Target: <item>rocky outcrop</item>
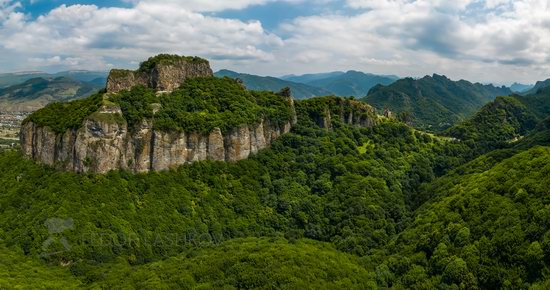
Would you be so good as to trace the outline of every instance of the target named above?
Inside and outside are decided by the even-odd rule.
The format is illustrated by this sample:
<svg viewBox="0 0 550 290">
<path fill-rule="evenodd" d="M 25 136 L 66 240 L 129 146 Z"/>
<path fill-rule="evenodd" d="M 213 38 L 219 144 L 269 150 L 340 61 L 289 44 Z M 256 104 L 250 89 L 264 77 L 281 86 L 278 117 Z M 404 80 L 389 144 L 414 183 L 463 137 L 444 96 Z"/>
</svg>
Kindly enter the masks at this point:
<svg viewBox="0 0 550 290">
<path fill-rule="evenodd" d="M 332 129 L 334 120 L 346 125 L 362 127 L 371 127 L 380 122 L 380 118 L 376 113 L 375 109 L 366 103 L 335 97 L 325 97 L 321 98 L 306 100 L 306 111 L 312 119 L 316 122 L 319 127 L 327 129 Z M 319 100 L 324 104 L 321 106 L 315 105 L 311 108 L 307 106 L 307 102 L 319 102 Z"/>
<path fill-rule="evenodd" d="M 183 57 L 169 62 L 162 62 L 156 63 L 150 67 L 143 67 L 136 71 L 115 69 L 110 72 L 107 82 L 107 93 L 115 93 L 124 90 L 128 90 L 135 86 L 140 85 L 151 88 L 157 91 L 163 91 L 170 92 L 176 89 L 189 78 L 198 77 L 212 77 L 213 73 L 207 60 L 193 61 L 187 60 Z"/>
<path fill-rule="evenodd" d="M 154 120 L 144 120 L 136 130 L 129 130 L 128 126 L 117 106 L 103 106 L 100 110 L 86 119 L 80 129 L 69 130 L 59 135 L 47 127 L 38 126 L 28 121 L 21 130 L 21 143 L 24 154 L 41 163 L 70 171 L 103 173 L 117 169 L 128 170 L 134 172 L 142 172 L 164 170 L 177 167 L 184 164 L 202 160 L 233 161 L 244 159 L 264 148 L 268 147 L 273 141 L 291 129 L 292 120 L 280 127 L 266 120 L 254 125 L 243 125 L 224 133 L 217 127 L 208 134 L 201 134 L 190 132 L 166 132 L 154 130 Z"/>
<path fill-rule="evenodd" d="M 159 94 L 176 89 L 190 78 L 213 76 L 208 61 L 200 58 L 169 55 L 159 55 L 142 63 L 138 71 L 112 70 L 109 76 L 106 91 L 101 102 L 91 110 L 85 112 L 95 112 L 77 122 L 80 126 L 73 125 L 64 132 L 53 123 L 41 123 L 41 118 L 33 119 L 32 115 L 24 122 L 20 134 L 22 152 L 37 162 L 68 171 L 103 173 L 113 170 L 126 170 L 134 172 L 143 172 L 165 170 L 185 164 L 203 160 L 226 161 L 230 162 L 245 159 L 263 149 L 268 147 L 278 138 L 291 130 L 292 125 L 298 122 L 294 101 L 290 89 L 283 89 L 278 95 L 284 97 L 290 107 L 283 109 L 288 121 L 276 122 L 265 118 L 253 124 L 243 124 L 237 127 L 223 130 L 215 128 L 206 133 L 171 131 L 159 130 L 155 123 L 155 115 L 162 110 L 161 103 L 150 103 L 153 112 L 137 123 L 128 124 L 119 105 L 109 99 L 117 93 L 141 85 L 154 89 Z M 307 114 L 322 127 L 330 129 L 337 120 L 344 124 L 367 127 L 375 125 L 379 120 L 373 108 L 366 104 L 352 100 L 334 97 L 325 97 L 300 102 L 302 115 L 307 118 Z M 280 119 L 280 114 L 268 115 Z M 55 132 L 47 125 L 56 127 Z"/>
</svg>

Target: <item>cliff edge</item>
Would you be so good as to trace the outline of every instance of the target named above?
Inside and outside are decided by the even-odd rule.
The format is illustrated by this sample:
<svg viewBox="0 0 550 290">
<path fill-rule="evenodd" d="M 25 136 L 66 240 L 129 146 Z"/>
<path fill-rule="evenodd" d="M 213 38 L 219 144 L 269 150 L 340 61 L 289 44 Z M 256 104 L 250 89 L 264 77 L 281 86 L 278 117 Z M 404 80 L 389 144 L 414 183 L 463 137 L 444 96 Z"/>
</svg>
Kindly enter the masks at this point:
<svg viewBox="0 0 550 290">
<path fill-rule="evenodd" d="M 141 64 L 139 69 L 134 71 L 128 70 L 113 69 L 110 73 L 107 82 L 106 89 L 108 93 L 117 93 L 124 90 L 129 90 L 134 87 L 140 85 L 151 88 L 157 91 L 161 91 L 170 92 L 176 89 L 189 78 L 204 77 L 213 77 L 213 72 L 207 60 L 197 57 L 186 57 L 174 55 L 163 54 L 150 58 Z"/>
<path fill-rule="evenodd" d="M 127 170 L 133 172 L 145 172 L 172 169 L 187 163 L 205 160 L 224 161 L 230 162 L 245 159 L 270 145 L 294 126 L 298 121 L 297 109 L 305 117 L 330 130 L 333 122 L 340 122 L 347 125 L 374 126 L 379 120 L 372 107 L 364 103 L 336 97 L 318 98 L 295 104 L 290 89 L 285 89 L 278 93 L 263 91 L 248 91 L 238 80 L 212 77 L 208 61 L 198 58 L 161 55 L 144 62 L 137 71 L 112 70 L 106 89 L 86 99 L 65 103 L 54 103 L 30 115 L 23 123 L 20 135 L 22 151 L 27 156 L 37 162 L 64 170 L 82 173 L 104 173 L 114 170 Z"/>
</svg>

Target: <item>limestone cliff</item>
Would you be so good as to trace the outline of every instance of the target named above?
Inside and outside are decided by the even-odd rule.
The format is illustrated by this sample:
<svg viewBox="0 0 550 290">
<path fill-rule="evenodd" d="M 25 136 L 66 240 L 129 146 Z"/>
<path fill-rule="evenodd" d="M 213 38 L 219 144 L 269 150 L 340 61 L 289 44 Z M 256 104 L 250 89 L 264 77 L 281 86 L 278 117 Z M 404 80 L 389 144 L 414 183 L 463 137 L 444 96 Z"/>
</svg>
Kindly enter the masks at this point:
<svg viewBox="0 0 550 290">
<path fill-rule="evenodd" d="M 295 103 L 288 88 L 278 93 L 262 92 L 250 92 L 231 79 L 207 78 L 213 74 L 207 61 L 202 59 L 164 55 L 159 55 L 143 63 L 137 71 L 113 71 L 109 77 L 106 94 L 100 93 L 88 99 L 64 104 L 55 104 L 47 107 L 30 116 L 23 124 L 20 135 L 23 154 L 38 162 L 68 171 L 103 173 L 113 170 L 126 170 L 134 172 L 143 172 L 165 170 L 188 163 L 205 160 L 228 161 L 242 160 L 271 145 L 273 141 L 291 130 L 292 126 L 298 122 L 297 107 L 300 107 L 300 116 L 318 123 L 321 127 L 331 129 L 335 120 L 347 125 L 372 126 L 378 122 L 378 117 L 370 105 L 352 100 L 334 97 L 318 98 Z M 181 86 L 180 90 L 171 94 L 152 94 L 146 92 L 122 94 L 116 93 L 141 84 L 157 91 L 171 91 Z M 188 86 L 193 86 L 192 93 L 186 94 Z M 192 81 L 187 79 L 201 77 Z M 127 95 L 127 99 L 118 98 Z"/>
<path fill-rule="evenodd" d="M 124 90 L 128 90 L 135 86 L 140 85 L 152 88 L 158 91 L 165 91 L 169 92 L 177 89 L 187 78 L 202 77 L 211 77 L 213 74 L 208 61 L 200 58 L 172 56 L 168 55 L 162 55 L 151 58 L 142 64 L 137 71 L 113 69 L 110 73 L 107 82 L 107 93 L 115 93 Z"/>
<path fill-rule="evenodd" d="M 381 121 L 380 116 L 377 115 L 375 109 L 371 106 L 363 102 L 331 96 L 327 97 L 322 97 L 301 101 L 300 106 L 302 111 L 320 127 L 327 129 L 332 129 L 334 121 L 347 125 L 363 127 L 371 127 L 377 124 Z"/>
<path fill-rule="evenodd" d="M 82 127 L 76 130 L 71 129 L 61 134 L 53 131 L 47 127 L 38 126 L 32 122 L 25 123 L 21 132 L 21 142 L 24 154 L 41 163 L 70 171 L 103 173 L 117 169 L 141 172 L 164 170 L 177 167 L 184 164 L 202 160 L 235 161 L 243 159 L 267 147 L 276 139 L 291 130 L 292 120 L 280 127 L 265 120 L 253 125 L 243 125 L 224 134 L 218 127 L 208 134 L 201 134 L 189 132 L 165 132 L 154 129 L 154 119 L 145 119 L 137 130 L 129 130 L 127 123 L 121 116 L 120 108 L 116 106 L 103 106 L 99 111 L 85 119 Z"/>
</svg>

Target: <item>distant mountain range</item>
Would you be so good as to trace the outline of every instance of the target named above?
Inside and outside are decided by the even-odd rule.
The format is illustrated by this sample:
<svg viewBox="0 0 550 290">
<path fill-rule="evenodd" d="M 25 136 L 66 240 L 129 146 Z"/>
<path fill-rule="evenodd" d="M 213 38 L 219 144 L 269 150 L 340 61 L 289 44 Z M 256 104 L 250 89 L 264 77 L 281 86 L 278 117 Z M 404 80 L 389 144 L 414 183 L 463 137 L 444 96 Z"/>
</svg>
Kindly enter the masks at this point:
<svg viewBox="0 0 550 290">
<path fill-rule="evenodd" d="M 296 75 L 292 75 L 282 76 L 281 79 L 294 82 L 303 83 L 307 83 L 323 79 L 327 79 L 337 77 L 342 75 L 346 73 L 345 72 L 337 71 L 333 72 L 323 73 L 312 74 Z"/>
<path fill-rule="evenodd" d="M 305 99 L 318 96 L 332 95 L 357 97 L 381 110 L 387 108 L 396 113 L 406 113 L 405 118 L 414 126 L 435 131 L 444 130 L 472 115 L 485 104 L 498 96 L 508 96 L 514 92 L 524 95 L 534 95 L 539 90 L 550 86 L 550 79 L 539 82 L 534 86 L 515 83 L 509 88 L 490 85 L 474 84 L 463 80 L 455 82 L 443 76 L 435 75 L 417 79 L 407 78 L 399 80 L 398 76 L 388 75 L 378 75 L 350 70 L 346 72 L 338 71 L 324 73 L 284 76 L 279 78 L 240 73 L 228 70 L 221 70 L 214 74 L 218 77 L 240 78 L 248 89 L 257 90 L 279 91 L 288 86 L 296 99 Z M 65 101 L 85 97 L 105 86 L 108 72 L 80 71 L 67 71 L 51 74 L 38 71 L 0 74 L 0 105 L 4 111 L 30 111 L 35 110 L 55 101 Z"/>
<path fill-rule="evenodd" d="M 264 90 L 277 92 L 286 87 L 290 88 L 293 94 L 293 97 L 297 99 L 304 99 L 319 96 L 331 95 L 332 92 L 323 89 L 310 86 L 305 84 L 288 81 L 272 77 L 265 77 L 254 75 L 239 73 L 228 70 L 221 70 L 215 73 L 215 76 L 220 77 L 228 77 L 241 79 L 247 88 L 251 90 Z"/>
<path fill-rule="evenodd" d="M 296 99 L 303 99 L 318 96 L 334 95 L 339 96 L 348 96 L 361 97 L 365 96 L 372 87 L 379 84 L 388 85 L 396 81 L 399 78 L 395 76 L 384 76 L 364 73 L 356 71 L 340 72 L 334 72 L 314 74 L 296 75 L 288 75 L 280 78 L 272 77 L 264 77 L 255 75 L 239 73 L 228 70 L 222 70 L 214 74 L 219 77 L 225 77 L 238 78 L 242 80 L 248 89 L 255 90 L 263 90 L 278 91 L 285 87 L 290 87 Z"/>
<path fill-rule="evenodd" d="M 377 85 L 389 85 L 400 78 L 396 76 L 390 76 L 370 74 L 351 70 L 347 72 L 336 72 L 316 74 L 310 74 L 299 76 L 286 76 L 285 79 L 306 84 L 310 86 L 321 88 L 331 92 L 338 96 L 348 96 L 361 97 L 366 96 L 371 88 Z"/>
<path fill-rule="evenodd" d="M 403 113 L 408 114 L 407 118 L 417 127 L 437 131 L 445 129 L 474 113 L 485 104 L 493 100 L 497 96 L 507 96 L 513 92 L 508 88 L 490 85 L 474 84 L 465 80 L 453 81 L 444 76 L 436 74 L 419 79 L 407 78 L 399 80 L 388 86 L 379 85 L 373 88 L 363 100 L 381 110 L 387 108 L 396 113 Z"/>
<path fill-rule="evenodd" d="M 4 88 L 0 88 L 0 107 L 2 111 L 33 111 L 41 108 L 52 102 L 67 101 L 86 97 L 105 87 L 105 84 L 92 76 L 88 75 L 89 83 L 72 78 L 63 76 L 53 78 L 49 77 L 48 78 L 40 77 L 28 79 L 22 83 Z M 86 76 L 82 74 L 73 74 L 82 77 Z"/>
<path fill-rule="evenodd" d="M 518 93 L 522 93 L 527 91 L 533 88 L 535 86 L 533 85 L 527 85 L 518 83 L 514 83 L 514 84 L 510 86 L 510 88 L 513 92 Z"/>
<path fill-rule="evenodd" d="M 26 72 L 6 73 L 0 74 L 0 88 L 3 88 L 11 86 L 20 84 L 28 80 L 35 78 L 49 78 L 68 77 L 80 81 L 85 82 L 89 82 L 97 84 L 105 85 L 108 73 L 109 72 L 102 72 L 79 70 L 74 71 L 66 71 L 52 74 L 44 72 L 36 71 Z"/>
<path fill-rule="evenodd" d="M 528 95 L 537 94 L 539 90 L 549 87 L 550 87 L 550 79 L 548 79 L 544 81 L 540 81 L 535 84 L 535 86 L 530 89 L 521 93 L 525 94 L 523 95 Z"/>
</svg>

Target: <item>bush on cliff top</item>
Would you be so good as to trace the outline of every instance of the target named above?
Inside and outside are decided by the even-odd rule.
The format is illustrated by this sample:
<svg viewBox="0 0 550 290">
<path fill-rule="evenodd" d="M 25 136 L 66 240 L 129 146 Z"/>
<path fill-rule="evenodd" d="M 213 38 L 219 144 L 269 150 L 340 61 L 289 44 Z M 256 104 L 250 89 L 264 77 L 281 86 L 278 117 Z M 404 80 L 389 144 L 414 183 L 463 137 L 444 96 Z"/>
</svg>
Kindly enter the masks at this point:
<svg viewBox="0 0 550 290">
<path fill-rule="evenodd" d="M 157 97 L 152 89 L 141 87 L 136 87 L 129 91 L 124 91 L 112 97 L 111 101 L 119 104 L 128 123 L 131 128 L 136 128 L 143 118 L 153 118 L 153 104 L 160 104 L 161 108 L 154 116 L 155 128 L 165 131 L 178 131 L 206 133 L 210 132 L 217 127 L 225 132 L 244 124 L 254 124 L 265 118 L 280 126 L 292 119 L 292 109 L 288 100 L 282 96 L 273 93 L 248 91 L 235 81 L 228 78 L 195 78 L 188 80 L 177 90 L 169 94 L 165 94 Z"/>
<path fill-rule="evenodd" d="M 140 65 L 139 71 L 148 72 L 152 69 L 159 64 L 168 64 L 166 65 L 175 64 L 180 62 L 197 63 L 207 63 L 208 65 L 208 60 L 198 57 L 184 56 L 165 54 L 160 54 L 150 58 L 146 61 L 142 62 Z"/>
<path fill-rule="evenodd" d="M 280 127 L 293 118 L 292 107 L 287 97 L 270 92 L 248 91 L 237 82 L 229 78 L 196 78 L 187 80 L 179 89 L 169 94 L 157 96 L 154 90 L 142 86 L 138 86 L 129 91 L 124 91 L 110 96 L 108 101 L 119 105 L 128 124 L 130 129 L 135 129 L 146 118 L 153 118 L 153 109 L 157 104 L 161 105 L 159 110 L 154 116 L 155 128 L 164 131 L 176 131 L 195 132 L 207 134 L 217 127 L 224 132 L 246 124 L 250 125 L 258 123 L 263 118 Z M 68 129 L 77 129 L 81 127 L 84 119 L 97 111 L 106 100 L 103 100 L 103 94 L 99 93 L 87 99 L 64 103 L 56 103 L 34 113 L 25 122 L 31 121 L 41 126 L 46 126 L 58 133 L 63 133 Z"/>
<path fill-rule="evenodd" d="M 64 133 L 68 129 L 77 129 L 81 126 L 85 118 L 98 110 L 101 106 L 103 98 L 103 93 L 97 93 L 85 99 L 64 103 L 53 103 L 38 111 L 30 115 L 23 123 L 24 125 L 30 121 L 36 124 L 50 128 L 57 133 Z"/>
</svg>

